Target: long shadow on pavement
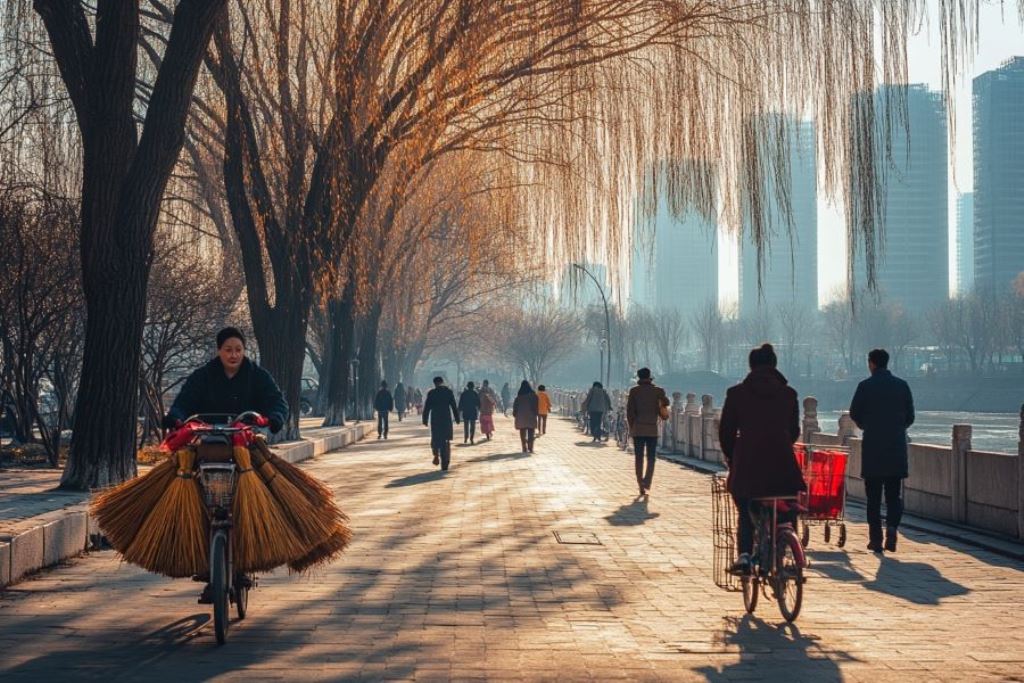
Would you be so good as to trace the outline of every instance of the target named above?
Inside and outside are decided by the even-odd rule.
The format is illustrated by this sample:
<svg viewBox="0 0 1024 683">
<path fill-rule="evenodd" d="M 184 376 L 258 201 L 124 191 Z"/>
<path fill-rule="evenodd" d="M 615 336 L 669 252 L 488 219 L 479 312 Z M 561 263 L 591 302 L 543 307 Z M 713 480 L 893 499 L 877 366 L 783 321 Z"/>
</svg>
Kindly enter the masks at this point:
<svg viewBox="0 0 1024 683">
<path fill-rule="evenodd" d="M 612 526 L 631 526 L 642 525 L 647 521 L 659 517 L 661 513 L 651 513 L 649 510 L 649 501 L 647 496 L 638 496 L 633 502 L 621 506 L 612 514 L 604 517 Z"/>
<path fill-rule="evenodd" d="M 876 574 L 873 580 L 863 583 L 864 587 L 874 591 L 898 597 L 916 604 L 927 605 L 938 605 L 943 598 L 968 594 L 970 589 L 945 577 L 933 566 L 920 562 L 904 562 L 886 555 L 881 560 Z"/>
<path fill-rule="evenodd" d="M 519 451 L 512 453 L 497 453 L 485 456 L 480 456 L 468 459 L 464 462 L 471 463 L 478 463 L 516 460 L 530 458 L 532 454 Z"/>
<path fill-rule="evenodd" d="M 394 488 L 410 486 L 441 480 L 446 476 L 446 472 L 439 470 L 431 470 L 433 471 L 422 472 L 417 474 L 395 479 L 388 483 L 384 488 Z"/>
<path fill-rule="evenodd" d="M 835 581 L 848 582 L 863 582 L 866 578 L 854 568 L 847 552 L 841 551 L 827 551 L 807 549 L 807 556 L 810 561 L 810 570 Z"/>
</svg>

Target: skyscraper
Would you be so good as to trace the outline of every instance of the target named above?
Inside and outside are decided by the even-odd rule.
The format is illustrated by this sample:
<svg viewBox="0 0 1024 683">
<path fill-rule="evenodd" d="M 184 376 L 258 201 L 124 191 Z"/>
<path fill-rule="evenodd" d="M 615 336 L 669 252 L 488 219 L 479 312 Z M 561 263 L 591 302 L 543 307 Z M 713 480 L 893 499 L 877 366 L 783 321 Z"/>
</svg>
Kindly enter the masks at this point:
<svg viewBox="0 0 1024 683">
<path fill-rule="evenodd" d="M 973 82 L 974 213 L 974 247 L 975 285 L 978 290 L 998 293 L 1008 289 L 1015 277 L 1024 270 L 1024 57 L 1019 56 L 1006 61 L 1001 67 L 977 76 Z"/>
<path fill-rule="evenodd" d="M 764 128 L 769 135 L 773 135 L 772 126 L 787 126 L 789 146 L 788 169 L 791 224 L 787 220 L 784 209 L 777 198 L 775 183 L 771 178 L 766 180 L 764 193 L 766 225 L 771 229 L 770 242 L 765 246 L 760 291 L 758 285 L 757 250 L 749 230 L 751 219 L 746 217 L 740 260 L 739 311 L 741 318 L 749 318 L 761 311 L 770 314 L 781 306 L 793 305 L 811 312 L 818 308 L 817 279 L 817 177 L 814 129 L 812 122 L 800 122 L 790 117 L 771 115 Z"/>
<path fill-rule="evenodd" d="M 874 119 L 877 135 L 873 156 L 874 169 L 853 168 L 853 173 L 873 173 L 880 185 L 882 194 L 882 212 L 878 224 L 880 238 L 876 255 L 876 284 L 882 300 L 899 304 L 909 311 L 924 312 L 946 301 L 949 295 L 948 178 L 948 148 L 946 107 L 941 93 L 929 91 L 924 84 L 880 86 L 873 94 Z M 855 255 L 855 274 L 858 287 L 867 283 L 867 273 L 863 248 L 858 248 Z M 906 127 L 898 115 L 899 94 L 905 95 L 907 118 Z M 891 144 L 887 152 L 884 125 L 885 120 L 891 121 Z M 893 112 L 887 117 L 884 106 L 887 100 L 893 103 Z M 860 100 L 854 104 L 863 105 L 867 100 Z"/>
<path fill-rule="evenodd" d="M 638 242 L 634 248 L 630 301 L 651 309 L 674 309 L 688 317 L 708 301 L 718 299 L 718 262 L 716 222 L 692 205 L 684 207 L 680 215 L 673 215 L 667 200 L 660 198 L 653 219 L 654 234 L 653 243 Z"/>
<path fill-rule="evenodd" d="M 974 259 L 974 193 L 960 193 L 957 202 L 957 223 L 956 227 L 957 243 L 957 271 L 956 288 L 957 294 L 967 294 L 973 289 L 975 276 Z"/>
</svg>

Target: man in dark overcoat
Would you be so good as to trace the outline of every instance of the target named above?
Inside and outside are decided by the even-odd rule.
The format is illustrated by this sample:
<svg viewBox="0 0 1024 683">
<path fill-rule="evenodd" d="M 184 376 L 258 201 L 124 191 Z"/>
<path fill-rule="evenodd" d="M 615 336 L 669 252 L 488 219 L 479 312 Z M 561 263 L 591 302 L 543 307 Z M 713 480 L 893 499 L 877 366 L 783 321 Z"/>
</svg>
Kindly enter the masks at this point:
<svg viewBox="0 0 1024 683">
<path fill-rule="evenodd" d="M 431 434 L 431 449 L 433 453 L 433 465 L 441 464 L 442 470 L 447 470 L 449 466 L 451 449 L 450 442 L 453 438 L 453 420 L 456 425 L 460 422 L 458 409 L 453 391 L 445 385 L 443 377 L 435 377 L 433 381 L 435 387 L 429 391 L 423 404 L 422 419 L 424 426 L 430 424 Z"/>
</svg>

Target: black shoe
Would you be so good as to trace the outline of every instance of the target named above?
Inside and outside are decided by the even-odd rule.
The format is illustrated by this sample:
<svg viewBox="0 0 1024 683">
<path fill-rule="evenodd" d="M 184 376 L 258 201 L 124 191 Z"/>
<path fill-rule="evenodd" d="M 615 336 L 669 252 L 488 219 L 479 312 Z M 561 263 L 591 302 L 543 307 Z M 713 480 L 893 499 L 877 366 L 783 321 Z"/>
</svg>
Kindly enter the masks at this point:
<svg viewBox="0 0 1024 683">
<path fill-rule="evenodd" d="M 870 541 L 866 546 L 869 551 L 876 553 L 881 553 L 883 550 L 881 542 L 875 541 Z"/>
<path fill-rule="evenodd" d="M 730 566 L 729 573 L 734 575 L 743 576 L 749 575 L 751 572 L 751 560 L 749 554 L 745 553 L 741 553 L 736 561 Z"/>
<path fill-rule="evenodd" d="M 440 461 L 439 456 L 435 454 L 433 457 L 433 465 L 438 465 Z"/>
<path fill-rule="evenodd" d="M 204 588 L 198 600 L 198 604 L 213 604 L 212 588 L 211 584 L 207 583 Z"/>
<path fill-rule="evenodd" d="M 895 552 L 897 547 L 897 532 L 896 528 L 888 527 L 886 533 L 884 549 L 889 552 Z"/>
</svg>

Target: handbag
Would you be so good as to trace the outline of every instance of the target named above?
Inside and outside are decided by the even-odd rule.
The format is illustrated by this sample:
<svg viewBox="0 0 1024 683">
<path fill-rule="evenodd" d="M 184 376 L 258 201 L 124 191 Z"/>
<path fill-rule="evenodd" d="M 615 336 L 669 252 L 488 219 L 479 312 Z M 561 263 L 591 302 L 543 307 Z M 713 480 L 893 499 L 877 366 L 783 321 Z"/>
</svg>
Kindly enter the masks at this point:
<svg viewBox="0 0 1024 683">
<path fill-rule="evenodd" d="M 664 421 L 668 421 L 670 414 L 669 407 L 659 403 L 659 415 L 660 419 Z"/>
</svg>

